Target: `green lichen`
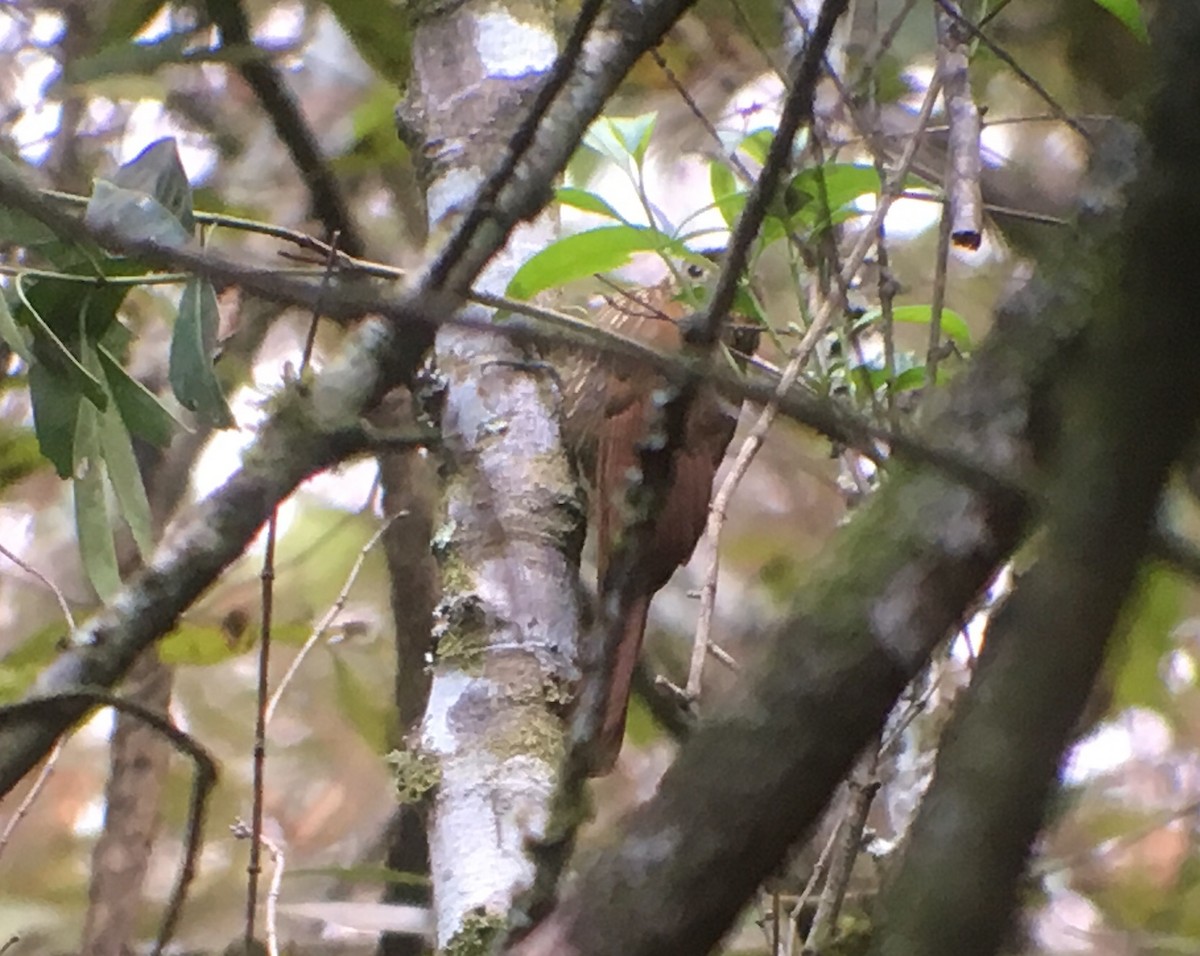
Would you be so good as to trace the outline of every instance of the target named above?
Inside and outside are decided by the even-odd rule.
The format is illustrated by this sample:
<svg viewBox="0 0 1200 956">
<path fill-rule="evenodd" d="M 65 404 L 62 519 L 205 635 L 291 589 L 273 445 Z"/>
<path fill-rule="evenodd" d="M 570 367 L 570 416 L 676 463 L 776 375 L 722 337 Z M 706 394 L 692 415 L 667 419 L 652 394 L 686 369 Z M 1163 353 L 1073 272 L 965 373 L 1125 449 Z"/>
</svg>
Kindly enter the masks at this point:
<svg viewBox="0 0 1200 956">
<path fill-rule="evenodd" d="M 448 550 L 442 550 L 439 568 L 442 590 L 446 594 L 461 594 L 472 590 L 474 583 L 474 577 L 469 567 L 455 554 Z"/>
<path fill-rule="evenodd" d="M 517 707 L 489 738 L 489 747 L 502 758 L 520 755 L 536 757 L 556 766 L 562 759 L 565 743 L 565 730 L 561 721 L 538 704 L 529 706 Z"/>
<path fill-rule="evenodd" d="M 443 956 L 479 956 L 490 952 L 493 944 L 506 927 L 506 919 L 502 914 L 489 913 L 481 907 L 467 914 L 458 930 L 451 938 L 442 950 Z"/>
<path fill-rule="evenodd" d="M 553 707 L 560 707 L 570 704 L 575 698 L 575 683 L 556 676 L 546 676 L 543 681 L 542 693 L 544 701 Z"/>
<path fill-rule="evenodd" d="M 436 658 L 438 663 L 477 674 L 482 672 L 487 648 L 487 615 L 480 600 L 474 595 L 467 594 L 457 596 L 451 595 L 443 599 L 436 610 L 437 622 L 434 632 Z"/>
<path fill-rule="evenodd" d="M 434 756 L 418 750 L 396 750 L 389 754 L 386 759 L 393 768 L 398 802 L 403 805 L 415 804 L 419 802 L 440 783 L 440 765 Z"/>
<path fill-rule="evenodd" d="M 433 554 L 440 559 L 450 553 L 457 531 L 457 523 L 451 519 L 447 519 L 435 529 L 431 537 L 430 546 Z"/>
</svg>

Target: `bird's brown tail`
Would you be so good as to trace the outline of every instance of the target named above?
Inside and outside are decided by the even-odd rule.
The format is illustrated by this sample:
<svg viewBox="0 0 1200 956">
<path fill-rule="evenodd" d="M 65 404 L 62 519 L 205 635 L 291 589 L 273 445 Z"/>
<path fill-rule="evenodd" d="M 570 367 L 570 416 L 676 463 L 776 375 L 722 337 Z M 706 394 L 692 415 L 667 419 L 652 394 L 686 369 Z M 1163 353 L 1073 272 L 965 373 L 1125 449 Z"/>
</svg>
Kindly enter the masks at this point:
<svg viewBox="0 0 1200 956">
<path fill-rule="evenodd" d="M 651 596 L 640 596 L 628 607 L 622 623 L 622 636 L 612 665 L 611 678 L 606 702 L 594 752 L 596 756 L 592 771 L 593 776 L 610 772 L 616 761 L 622 746 L 632 682 L 646 626 Z"/>
</svg>

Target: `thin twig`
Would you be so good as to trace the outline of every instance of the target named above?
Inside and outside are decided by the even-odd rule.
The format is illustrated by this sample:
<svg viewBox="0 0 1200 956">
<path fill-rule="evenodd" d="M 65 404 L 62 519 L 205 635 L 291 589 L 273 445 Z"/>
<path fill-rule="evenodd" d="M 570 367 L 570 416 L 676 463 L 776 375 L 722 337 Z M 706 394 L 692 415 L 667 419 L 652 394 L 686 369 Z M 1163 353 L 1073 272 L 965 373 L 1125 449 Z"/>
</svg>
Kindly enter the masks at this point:
<svg viewBox="0 0 1200 956">
<path fill-rule="evenodd" d="M 823 881 L 828 868 L 829 861 L 835 847 L 838 832 L 836 826 L 830 833 L 806 882 L 789 915 L 789 938 L 788 953 L 792 951 L 798 923 L 803 914 L 804 908 L 815 890 L 816 886 Z"/>
<path fill-rule="evenodd" d="M 268 699 L 269 668 L 275 573 L 275 555 L 278 526 L 278 509 L 273 509 L 267 523 L 266 544 L 261 575 L 261 625 L 254 754 L 252 837 L 249 862 L 245 942 L 246 952 L 250 954 L 254 936 L 258 876 L 261 871 L 259 845 L 263 840 L 263 799 L 266 745 L 266 728 L 273 702 L 277 702 L 277 698 Z M 310 365 L 323 301 L 327 294 L 337 255 L 339 232 L 331 236 L 326 262 L 326 269 L 317 292 L 303 349 L 298 374 L 302 381 Z"/>
<path fill-rule="evenodd" d="M 51 777 L 66 741 L 65 737 L 55 743 L 32 785 L 7 822 L 0 836 L 0 858 L 17 827 L 27 814 Z M 52 581 L 33 566 L 4 546 L 0 544 L 0 553 L 9 560 L 44 585 L 56 598 L 70 634 L 76 630 L 75 620 L 64 594 Z"/>
<path fill-rule="evenodd" d="M 55 597 L 68 627 L 68 632 L 74 632 L 76 628 L 76 623 L 65 596 L 59 588 L 48 578 L 33 566 L 25 561 L 5 546 L 0 545 L 0 554 L 44 585 Z"/>
<path fill-rule="evenodd" d="M 1057 118 L 1077 133 L 1087 142 L 1092 142 L 1092 137 L 1087 131 L 1075 118 L 1071 117 L 1055 98 L 1002 47 L 986 35 L 982 30 L 961 14 L 950 0 L 935 0 L 941 9 L 958 24 L 968 31 L 972 37 L 978 40 L 1003 62 L 1037 95 L 1045 102 Z"/>
<path fill-rule="evenodd" d="M 949 0 L 935 9 L 937 40 L 937 70 L 942 80 L 944 105 L 949 127 L 948 151 L 945 172 L 944 185 L 947 204 L 945 214 L 949 221 L 947 228 L 955 245 L 973 250 L 978 248 L 982 239 L 983 207 L 981 184 L 981 129 L 980 112 L 973 98 L 968 75 L 968 46 L 963 40 L 959 29 L 947 11 L 952 10 L 961 18 L 957 5 Z"/>
<path fill-rule="evenodd" d="M 862 847 L 862 839 L 871 805 L 879 787 L 877 772 L 879 756 L 879 741 L 877 738 L 867 749 L 849 786 L 851 799 L 834 831 L 837 837 L 819 902 L 804 947 L 804 952 L 823 952 L 835 938 L 841 909 L 853 870 L 854 863 Z"/>
<path fill-rule="evenodd" d="M 388 517 L 360 550 L 342 588 L 331 606 L 315 627 L 291 663 L 271 696 L 266 708 L 265 720 L 269 725 L 283 695 L 308 655 L 322 637 L 327 633 L 333 622 L 344 609 L 350 592 L 359 575 L 368 555 L 397 518 L 403 516 L 404 512 Z"/>
<path fill-rule="evenodd" d="M 650 55 L 669 83 L 676 91 L 694 117 L 701 125 L 717 147 L 723 159 L 739 173 L 746 182 L 752 182 L 754 178 L 740 158 L 735 150 L 729 150 L 715 126 L 709 119 L 659 51 L 651 48 Z M 733 7 L 740 11 L 735 2 Z"/>
<path fill-rule="evenodd" d="M 364 252 L 365 244 L 350 207 L 330 164 L 322 154 L 319 142 L 290 87 L 269 57 L 263 56 L 255 44 L 241 0 L 229 0 L 212 6 L 208 13 L 220 30 L 222 47 L 246 48 L 255 54 L 238 63 L 237 68 L 247 85 L 251 88 L 296 167 L 311 197 L 313 210 L 331 233 L 340 233 L 344 246 L 360 256 Z"/>
<path fill-rule="evenodd" d="M 29 790 L 13 812 L 0 835 L 0 857 L 1 859 L 14 831 L 27 814 L 51 777 L 65 745 L 67 737 L 58 740 L 47 757 Z"/>
<path fill-rule="evenodd" d="M 821 7 L 817 23 L 802 52 L 795 58 L 790 74 L 791 86 L 761 172 L 753 186 L 731 235 L 717 282 L 701 322 L 697 344 L 710 347 L 719 340 L 722 323 L 734 301 L 739 281 L 748 264 L 750 246 L 754 242 L 770 205 L 774 200 L 784 172 L 790 164 L 793 142 L 802 124 L 811 118 L 816 87 L 827 47 L 838 19 L 845 11 L 848 0 L 825 0 Z"/>
<path fill-rule="evenodd" d="M 187 892 L 195 875 L 201 847 L 203 826 L 207 801 L 218 776 L 216 764 L 205 748 L 187 733 L 174 725 L 168 717 L 105 690 L 83 687 L 49 696 L 37 697 L 0 707 L 0 725 L 61 710 L 67 705 L 107 706 L 132 715 L 164 736 L 176 749 L 190 758 L 195 766 L 184 837 L 184 853 L 176 883 L 166 906 L 151 956 L 161 956 L 173 937 Z"/>
<path fill-rule="evenodd" d="M 266 741 L 266 705 L 268 698 L 268 686 L 275 571 L 274 567 L 278 519 L 277 509 L 272 511 L 267 524 L 265 550 L 261 575 L 261 629 L 257 670 L 256 717 L 253 758 L 251 838 L 247 871 L 247 892 L 244 943 L 246 953 L 253 953 L 258 890 L 258 878 L 261 872 L 260 847 L 263 829 L 263 817 Z"/>
<path fill-rule="evenodd" d="M 928 342 L 926 353 L 925 380 L 927 387 L 932 388 L 936 385 L 938 368 L 941 355 L 941 327 L 946 295 L 950 249 L 953 227 L 953 218 L 948 199 L 943 205 L 940 216 L 935 254 L 935 271 L 931 297 Z"/>
<path fill-rule="evenodd" d="M 314 349 L 316 336 L 319 324 L 320 314 L 319 304 L 326 297 L 335 269 L 340 233 L 335 231 L 331 238 L 319 289 L 317 295 L 317 304 L 312 311 L 309 326 L 303 348 L 299 371 L 301 378 L 309 367 Z"/>
<path fill-rule="evenodd" d="M 765 407 L 740 448 L 733 465 L 713 500 L 706 526 L 706 538 L 709 560 L 705 570 L 700 616 L 691 657 L 692 666 L 687 685 L 690 693 L 699 693 L 706 648 L 710 642 L 719 568 L 719 550 L 720 538 L 729 501 L 764 441 L 767 433 L 779 411 L 779 402 L 792 388 L 818 341 L 830 325 L 838 299 L 827 300 L 805 334 L 780 378 L 774 398 Z M 883 221 L 908 172 L 916 153 L 919 135 L 914 135 L 909 142 L 896 170 L 881 194 L 879 202 L 869 222 L 863 229 L 843 268 L 842 278 L 848 285 L 860 269 Z M 939 90 L 936 80 L 931 83 L 917 118 L 918 133 L 932 112 Z"/>
<path fill-rule="evenodd" d="M 279 956 L 278 929 L 277 913 L 282 880 L 286 867 L 286 858 L 281 846 L 264 835 L 259 835 L 259 841 L 272 857 L 273 865 L 272 875 L 266 898 L 266 911 L 265 916 L 267 949 L 269 956 Z M 229 828 L 236 839 L 252 839 L 252 828 L 243 821 L 239 819 Z"/>
</svg>

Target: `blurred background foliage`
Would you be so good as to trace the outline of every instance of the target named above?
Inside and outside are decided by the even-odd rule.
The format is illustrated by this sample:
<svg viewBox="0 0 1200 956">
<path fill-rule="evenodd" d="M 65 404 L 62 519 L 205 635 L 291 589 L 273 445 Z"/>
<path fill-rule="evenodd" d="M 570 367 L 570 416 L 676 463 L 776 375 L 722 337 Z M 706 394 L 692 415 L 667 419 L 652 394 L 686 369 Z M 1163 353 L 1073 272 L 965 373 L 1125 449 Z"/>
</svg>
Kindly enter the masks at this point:
<svg viewBox="0 0 1200 956">
<path fill-rule="evenodd" d="M 175 137 L 197 208 L 323 235 L 315 173 L 282 144 L 289 135 L 247 81 L 246 63 L 269 62 L 298 106 L 305 130 L 358 228 L 345 247 L 394 267 L 421 261 L 426 219 L 406 148 L 395 133 L 393 113 L 409 64 L 410 6 L 402 2 L 217 0 L 199 6 L 140 0 L 19 1 L 0 6 L 0 152 L 31 166 L 42 186 L 82 195 L 157 138 Z M 1200 801 L 1200 705 L 1195 588 L 1167 571 L 1152 569 L 1067 770 L 1059 814 L 1040 851 L 1023 948 L 1045 952 L 1133 953 L 1200 949 L 1200 861 L 1194 840 Z M 288 849 L 284 900 L 376 898 L 384 829 L 395 805 L 384 755 L 399 742 L 392 697 L 394 658 L 384 558 L 373 549 L 330 633 L 305 661 L 271 725 L 266 795 L 267 835 Z M 771 0 L 702 0 L 661 47 L 662 65 L 646 59 L 610 106 L 612 116 L 656 116 L 640 170 L 644 194 L 672 225 L 712 203 L 712 164 L 720 152 L 670 79 L 676 77 L 708 120 L 733 141 L 773 124 L 784 57 L 779 5 Z M 247 850 L 226 828 L 248 814 L 261 548 L 257 545 L 185 618 L 160 653 L 176 669 L 172 716 L 219 758 L 224 773 L 209 812 L 208 842 L 181 931 L 184 946 L 214 951 L 239 934 Z M 755 655 L 755 632 L 788 596 L 854 499 L 830 443 L 786 422 L 777 426 L 735 498 L 724 543 L 717 635 L 736 662 Z M 65 952 L 79 945 L 92 847 L 101 824 L 110 715 L 105 711 L 70 739 L 53 776 L 0 855 L 0 940 L 20 932 L 19 952 Z M 1148 48 L 1094 0 L 998 3 L 988 33 L 1068 114 L 1090 116 L 1129 113 L 1145 76 Z M 380 522 L 372 464 L 359 462 L 310 482 L 283 510 L 275 587 L 277 616 L 272 685 L 346 585 L 348 572 Z M 0 544 L 58 586 L 79 619 L 98 606 L 79 559 L 69 487 L 35 451 L 28 395 L 19 363 L 6 349 L 0 386 Z M 970 61 L 975 96 L 986 109 L 988 163 L 1011 205 L 1054 216 L 1069 206 L 1084 157 L 1080 144 L 1006 61 L 981 44 Z M 258 317 L 246 363 L 229 375 L 237 429 L 207 436 L 187 472 L 184 503 L 215 487 L 231 469 L 268 396 L 301 351 L 309 316 L 283 311 Z M 995 300 L 1025 277 L 1053 228 L 1005 218 L 990 227 L 979 251 L 951 253 L 946 301 L 976 342 L 987 330 Z M 17 698 L 52 656 L 67 627 L 54 594 L 26 571 L 0 556 L 0 700 Z M 963 683 L 984 625 L 976 621 L 938 666 L 937 688 L 916 733 L 891 757 L 885 793 L 871 821 L 881 845 L 901 832 L 928 765 L 940 711 Z M 875 69 L 876 93 L 904 132 L 933 67 L 932 12 L 922 3 L 910 12 Z M 626 754 L 614 775 L 597 783 L 597 832 L 653 787 L 674 746 L 642 706 L 635 704 Z M 901 203 L 887 224 L 899 305 L 927 305 L 934 281 L 936 206 L 918 199 Z M 146 286 L 130 291 L 120 317 L 134 335 L 128 367 L 153 387 L 161 387 L 178 286 Z M 700 578 L 693 567 L 656 601 L 649 647 L 650 670 L 684 683 Z M 161 904 L 177 864 L 190 768 L 175 757 L 146 896 Z M 762 254 L 755 273 L 774 328 L 801 321 L 789 258 L 779 248 Z M 621 174 L 586 149 L 572 168 L 572 181 L 634 219 L 641 215 Z M 250 260 L 281 263 L 278 243 L 261 235 L 215 227 L 207 241 Z M 246 315 L 232 292 L 219 301 L 223 341 L 245 331 Z M 761 951 L 764 937 L 751 920 L 730 946 Z M 315 360 L 337 348 L 343 330 L 323 324 Z M 735 676 L 716 664 L 708 672 L 714 698 L 729 690 Z M 230 39 L 241 25 L 255 46 L 216 43 L 214 21 Z M 560 293 L 565 307 L 582 305 L 592 290 L 586 283 Z M 592 228 L 597 221 L 563 207 L 566 230 Z M 286 925 L 288 939 L 313 942 L 312 925 Z M 652 279 L 654 264 L 639 259 L 623 276 Z M 17 264 L 15 236 L 0 233 L 6 263 Z M 881 22 L 890 22 L 904 4 L 879 0 Z M 1195 508 L 1180 502 L 1179 524 L 1197 528 Z M 15 811 L 20 791 L 0 805 L 0 823 Z M 357 936 L 338 945 L 369 948 L 374 941 Z M 153 934 L 155 908 L 146 908 L 145 934 Z"/>
</svg>

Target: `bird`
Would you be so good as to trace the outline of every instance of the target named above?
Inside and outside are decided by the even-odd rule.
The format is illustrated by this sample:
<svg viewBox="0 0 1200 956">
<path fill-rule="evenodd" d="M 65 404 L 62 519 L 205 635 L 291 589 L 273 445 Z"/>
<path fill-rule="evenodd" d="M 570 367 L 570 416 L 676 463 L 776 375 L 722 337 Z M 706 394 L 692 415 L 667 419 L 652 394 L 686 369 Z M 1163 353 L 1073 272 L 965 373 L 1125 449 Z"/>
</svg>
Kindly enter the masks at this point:
<svg viewBox="0 0 1200 956">
<path fill-rule="evenodd" d="M 593 752 L 592 776 L 612 770 L 622 746 L 632 680 L 654 595 L 665 586 L 677 568 L 687 563 L 706 525 L 714 478 L 734 433 L 740 408 L 723 397 L 711 383 L 701 383 L 693 395 L 672 460 L 671 478 L 629 579 L 635 593 L 623 609 L 620 638 Z M 563 396 L 563 434 L 589 496 L 589 520 L 595 535 L 601 600 L 608 567 L 623 530 L 628 474 L 639 466 L 639 447 L 649 428 L 656 392 L 666 384 L 662 376 L 627 360 L 591 353 L 574 352 L 560 366 Z M 684 349 L 686 323 L 695 311 L 695 297 L 681 295 L 679 280 L 673 275 L 654 286 L 610 296 L 591 318 L 596 325 L 667 353 Z M 738 322 L 726 339 L 735 350 L 749 355 L 757 347 L 758 327 Z M 679 271 L 684 281 L 701 282 L 708 270 L 692 262 Z"/>
</svg>

